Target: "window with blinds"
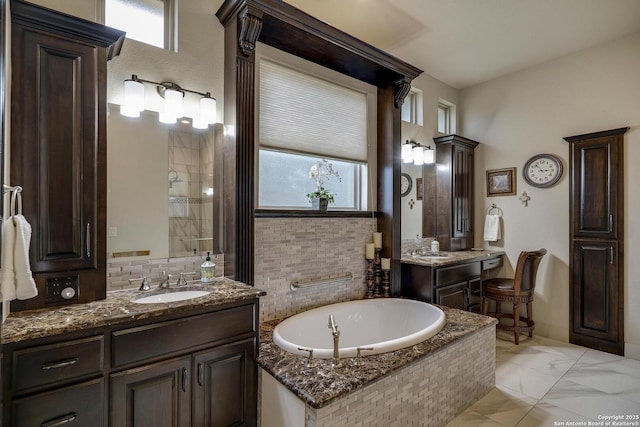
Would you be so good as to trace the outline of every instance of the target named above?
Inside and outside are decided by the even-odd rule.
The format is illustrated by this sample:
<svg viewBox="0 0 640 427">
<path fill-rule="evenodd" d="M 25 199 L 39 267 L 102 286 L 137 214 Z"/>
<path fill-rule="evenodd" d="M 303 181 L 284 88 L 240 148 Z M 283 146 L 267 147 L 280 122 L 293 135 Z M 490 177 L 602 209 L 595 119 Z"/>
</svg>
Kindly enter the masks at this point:
<svg viewBox="0 0 640 427">
<path fill-rule="evenodd" d="M 370 177 L 368 165 L 375 144 L 371 144 L 371 101 L 375 102 L 375 92 L 349 87 L 260 56 L 258 74 L 258 135 L 260 146 L 258 176 L 258 206 L 262 208 L 278 208 L 303 209 L 312 207 L 306 195 L 316 189 L 315 181 L 309 177 L 310 168 L 319 160 L 328 159 L 340 175 L 340 179 L 332 176 L 324 183 L 324 187 L 334 193 L 335 204 L 330 205 L 329 209 L 352 210 L 367 210 Z"/>
</svg>

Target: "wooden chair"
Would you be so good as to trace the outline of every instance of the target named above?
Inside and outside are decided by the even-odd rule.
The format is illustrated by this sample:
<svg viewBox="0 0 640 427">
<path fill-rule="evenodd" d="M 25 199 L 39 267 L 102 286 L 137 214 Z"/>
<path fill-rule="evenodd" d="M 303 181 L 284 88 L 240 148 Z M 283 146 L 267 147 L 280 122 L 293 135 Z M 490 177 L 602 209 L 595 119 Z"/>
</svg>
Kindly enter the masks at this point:
<svg viewBox="0 0 640 427">
<path fill-rule="evenodd" d="M 532 303 L 534 299 L 534 291 L 538 267 L 542 258 L 546 253 L 545 248 L 537 251 L 522 251 L 518 259 L 514 279 L 494 278 L 483 281 L 482 286 L 482 314 L 487 315 L 489 300 L 494 300 L 496 304 L 496 310 L 493 314 L 495 318 L 512 317 L 513 325 L 498 324 L 496 328 L 513 331 L 516 346 L 519 344 L 519 334 L 527 331 L 530 338 L 535 328 L 532 311 Z M 513 314 L 501 312 L 501 302 L 513 303 Z M 526 318 L 519 315 L 520 304 L 526 304 L 527 314 Z"/>
</svg>

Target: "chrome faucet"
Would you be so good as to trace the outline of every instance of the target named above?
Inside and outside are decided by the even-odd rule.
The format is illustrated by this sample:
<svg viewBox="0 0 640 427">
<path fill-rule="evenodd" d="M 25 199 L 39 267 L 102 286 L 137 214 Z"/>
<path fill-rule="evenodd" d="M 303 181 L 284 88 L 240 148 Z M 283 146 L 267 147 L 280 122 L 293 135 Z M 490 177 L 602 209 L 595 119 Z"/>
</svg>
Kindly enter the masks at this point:
<svg viewBox="0 0 640 427">
<path fill-rule="evenodd" d="M 181 272 L 179 276 L 179 278 L 176 284 L 176 286 L 183 286 L 188 284 L 187 279 L 186 281 L 185 276 L 193 276 L 197 274 L 194 272 L 189 272 L 187 273 Z"/>
<path fill-rule="evenodd" d="M 328 320 L 328 328 L 332 330 L 333 340 L 333 352 L 332 367 L 340 367 L 341 365 L 339 355 L 339 339 L 340 333 L 334 317 L 331 313 Z"/>
<path fill-rule="evenodd" d="M 162 275 L 164 278 L 162 282 L 158 286 L 159 289 L 164 289 L 169 288 L 169 283 L 171 279 L 172 275 L 170 274 L 166 274 L 165 270 L 164 272 L 163 270 Z"/>
</svg>

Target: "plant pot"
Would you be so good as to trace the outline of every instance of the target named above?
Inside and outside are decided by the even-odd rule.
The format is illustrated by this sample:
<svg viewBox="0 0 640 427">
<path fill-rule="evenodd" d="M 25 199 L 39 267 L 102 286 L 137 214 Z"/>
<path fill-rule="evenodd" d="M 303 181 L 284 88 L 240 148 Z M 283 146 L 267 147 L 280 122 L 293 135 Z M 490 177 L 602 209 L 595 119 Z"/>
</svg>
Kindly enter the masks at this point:
<svg viewBox="0 0 640 427">
<path fill-rule="evenodd" d="M 312 210 L 321 211 L 327 211 L 328 203 L 328 199 L 324 198 L 317 198 L 317 197 L 311 200 L 312 207 Z"/>
</svg>

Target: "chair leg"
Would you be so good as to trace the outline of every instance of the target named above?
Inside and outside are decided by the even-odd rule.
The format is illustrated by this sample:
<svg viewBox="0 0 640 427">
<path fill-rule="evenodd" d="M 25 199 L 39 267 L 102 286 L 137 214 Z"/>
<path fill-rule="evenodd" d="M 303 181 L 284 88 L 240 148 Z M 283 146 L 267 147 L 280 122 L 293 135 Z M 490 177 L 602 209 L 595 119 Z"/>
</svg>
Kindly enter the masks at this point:
<svg viewBox="0 0 640 427">
<path fill-rule="evenodd" d="M 515 345 L 519 345 L 520 324 L 519 313 L 519 304 L 515 303 L 513 305 L 513 311 L 514 331 L 514 335 Z"/>
<path fill-rule="evenodd" d="M 483 315 L 487 315 L 489 302 L 488 298 L 484 297 L 482 299 L 482 309 L 481 311 Z"/>
<path fill-rule="evenodd" d="M 495 317 L 497 318 L 499 317 L 498 313 L 501 313 L 501 301 L 496 301 Z"/>
<path fill-rule="evenodd" d="M 527 305 L 527 326 L 531 327 L 533 324 L 533 323 L 532 302 L 528 302 Z M 527 336 L 532 337 L 533 333 L 532 329 L 531 331 L 530 329 Z"/>
</svg>

